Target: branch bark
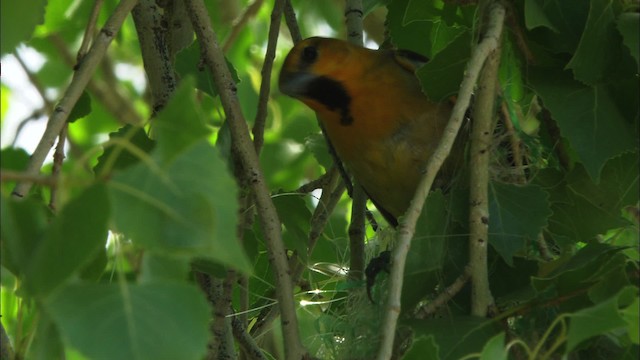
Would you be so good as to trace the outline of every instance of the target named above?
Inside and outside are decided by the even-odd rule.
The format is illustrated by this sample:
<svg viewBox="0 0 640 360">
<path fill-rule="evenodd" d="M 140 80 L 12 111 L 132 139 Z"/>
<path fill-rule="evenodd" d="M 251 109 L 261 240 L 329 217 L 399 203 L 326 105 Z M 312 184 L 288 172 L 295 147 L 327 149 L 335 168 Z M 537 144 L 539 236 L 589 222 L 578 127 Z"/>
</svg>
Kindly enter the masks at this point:
<svg viewBox="0 0 640 360">
<path fill-rule="evenodd" d="M 156 0 L 140 0 L 139 4 L 134 8 L 132 13 L 138 37 L 146 75 L 149 81 L 149 88 L 153 97 L 153 111 L 152 116 L 158 112 L 166 105 L 177 86 L 177 82 L 172 62 L 169 44 L 167 37 L 168 33 L 168 25 L 164 20 L 160 9 L 156 4 Z"/>
<path fill-rule="evenodd" d="M 306 354 L 301 342 L 295 310 L 295 305 L 288 261 L 281 235 L 281 224 L 261 170 L 258 158 L 249 135 L 246 123 L 236 94 L 237 89 L 229 71 L 224 56 L 212 27 L 209 16 L 202 0 L 185 0 L 193 26 L 201 45 L 202 54 L 213 75 L 213 79 L 219 93 L 232 137 L 233 149 L 241 159 L 245 176 L 252 190 L 269 255 L 270 264 L 274 267 L 277 291 L 277 297 L 281 313 L 281 322 L 284 338 L 284 346 L 287 359 L 299 360 Z"/>
<path fill-rule="evenodd" d="M 464 119 L 465 112 L 469 105 L 473 90 L 480 71 L 487 57 L 498 45 L 498 40 L 501 32 L 505 14 L 504 7 L 496 2 L 490 9 L 490 23 L 485 36 L 478 46 L 474 49 L 466 68 L 465 75 L 461 84 L 457 102 L 454 106 L 451 116 L 440 142 L 427 164 L 425 173 L 419 185 L 409 208 L 405 215 L 401 220 L 396 234 L 397 238 L 392 259 L 392 263 L 389 281 L 390 286 L 384 323 L 382 328 L 387 330 L 383 333 L 377 360 L 385 360 L 391 358 L 396 325 L 401 309 L 400 302 L 406 259 L 415 230 L 416 224 L 436 175 L 449 153 Z"/>
<path fill-rule="evenodd" d="M 487 263 L 489 212 L 489 198 L 488 194 L 490 157 L 495 123 L 495 103 L 498 81 L 498 69 L 500 61 L 500 43 L 501 33 L 491 35 L 487 33 L 487 37 L 494 36 L 497 45 L 486 60 L 479 79 L 473 116 L 470 151 L 470 191 L 469 200 L 470 204 L 469 217 L 469 265 L 471 269 L 471 315 L 485 317 L 490 306 L 494 303 L 489 284 Z"/>
<path fill-rule="evenodd" d="M 272 11 L 268 37 L 268 41 L 263 66 L 261 72 L 262 79 L 259 96 L 259 101 L 256 116 L 252 130 L 254 138 L 254 146 L 257 154 L 259 154 L 264 142 L 264 133 L 267 115 L 267 108 L 271 86 L 271 77 L 281 21 L 285 0 L 276 0 Z"/>
<path fill-rule="evenodd" d="M 78 66 L 73 78 L 63 97 L 55 108 L 49 119 L 47 126 L 24 172 L 31 175 L 37 175 L 48 153 L 66 122 L 71 111 L 89 82 L 112 40 L 117 34 L 125 19 L 137 2 L 137 0 L 122 0 L 118 5 L 93 43 L 89 51 Z M 23 181 L 17 184 L 12 193 L 14 198 L 23 198 L 31 188 L 32 183 Z"/>
</svg>

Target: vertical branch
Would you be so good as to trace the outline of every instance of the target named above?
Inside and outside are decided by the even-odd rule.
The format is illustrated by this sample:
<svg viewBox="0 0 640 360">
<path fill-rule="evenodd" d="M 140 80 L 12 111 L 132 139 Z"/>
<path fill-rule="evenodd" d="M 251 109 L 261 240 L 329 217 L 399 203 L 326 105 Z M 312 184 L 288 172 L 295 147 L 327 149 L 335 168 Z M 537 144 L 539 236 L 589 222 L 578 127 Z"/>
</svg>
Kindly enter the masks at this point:
<svg viewBox="0 0 640 360">
<path fill-rule="evenodd" d="M 498 69 L 500 61 L 500 33 L 496 39 L 498 45 L 489 55 L 481 72 L 477 87 L 470 141 L 470 195 L 469 225 L 470 229 L 469 244 L 469 265 L 471 269 L 471 300 L 472 304 L 471 313 L 475 316 L 486 316 L 488 309 L 493 303 L 493 298 L 490 291 L 487 262 L 489 212 L 488 206 L 489 167 L 495 115 L 495 104 L 498 80 Z"/>
<path fill-rule="evenodd" d="M 359 184 L 355 182 L 353 190 L 353 197 L 351 219 L 349 227 L 350 261 L 350 265 L 349 278 L 353 280 L 361 279 L 364 273 L 365 253 L 364 255 L 365 216 L 367 199 L 367 195 Z M 359 46 L 363 46 L 363 26 L 362 22 L 363 14 L 362 0 L 346 0 L 345 15 L 348 41 L 353 44 Z"/>
<path fill-rule="evenodd" d="M 217 87 L 231 133 L 233 150 L 239 157 L 242 163 L 245 177 L 251 188 L 255 201 L 269 256 L 269 261 L 275 270 L 276 292 L 281 314 L 281 322 L 284 339 L 284 346 L 287 359 L 301 359 L 305 354 L 300 338 L 292 285 L 288 260 L 281 234 L 281 223 L 272 200 L 259 164 L 258 157 L 248 132 L 247 126 L 236 94 L 237 89 L 229 71 L 226 62 L 211 24 L 209 16 L 202 0 L 185 0 L 194 29 L 200 42 L 203 57 L 212 72 L 214 82 Z"/>
<path fill-rule="evenodd" d="M 470 59 L 467 65 L 459 93 L 448 123 L 438 146 L 428 161 L 424 174 L 419 184 L 411 204 L 404 217 L 402 217 L 396 234 L 397 240 L 393 255 L 389 281 L 390 285 L 389 294 L 383 327 L 385 329 L 395 329 L 401 308 L 401 295 L 406 259 L 415 230 L 416 224 L 436 175 L 451 150 L 469 104 L 478 75 L 488 55 L 497 48 L 505 14 L 504 7 L 497 2 L 491 6 L 487 31 L 484 38 L 473 51 Z M 385 360 L 390 358 L 393 350 L 395 331 L 391 330 L 383 333 L 377 360 Z"/>
<path fill-rule="evenodd" d="M 258 155 L 264 142 L 264 133 L 267 115 L 267 108 L 271 84 L 271 77 L 275 55 L 281 20 L 285 0 L 275 0 L 274 6 L 271 17 L 268 40 L 263 66 L 261 71 L 262 79 L 259 96 L 259 102 L 252 132 L 254 137 L 254 147 Z"/>
<path fill-rule="evenodd" d="M 25 171 L 27 174 L 34 175 L 38 174 L 47 155 L 64 125 L 71 111 L 89 82 L 112 40 L 117 34 L 125 19 L 137 2 L 137 0 L 122 0 L 118 5 L 93 43 L 89 51 L 78 66 L 73 78 L 70 84 L 48 121 L 45 131 L 32 155 Z M 14 189 L 12 195 L 17 198 L 22 198 L 27 194 L 33 183 L 23 181 L 18 183 Z"/>
<path fill-rule="evenodd" d="M 347 32 L 347 37 L 349 42 L 355 45 L 363 46 L 363 7 L 362 0 L 346 0 L 345 13 Z"/>
<path fill-rule="evenodd" d="M 144 67 L 149 81 L 149 87 L 153 96 L 153 116 L 164 107 L 177 87 L 177 83 L 171 59 L 169 44 L 167 40 L 168 26 L 164 20 L 160 9 L 156 4 L 156 0 L 140 0 L 140 3 L 134 8 L 132 13 L 139 40 Z"/>
</svg>

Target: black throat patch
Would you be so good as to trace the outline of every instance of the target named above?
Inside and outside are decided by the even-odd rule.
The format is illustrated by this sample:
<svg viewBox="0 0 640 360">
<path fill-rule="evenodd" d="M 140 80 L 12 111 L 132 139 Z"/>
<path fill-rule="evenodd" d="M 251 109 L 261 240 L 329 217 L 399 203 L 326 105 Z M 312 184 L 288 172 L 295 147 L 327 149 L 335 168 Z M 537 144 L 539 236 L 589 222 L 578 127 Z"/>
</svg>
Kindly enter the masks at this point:
<svg viewBox="0 0 640 360">
<path fill-rule="evenodd" d="M 348 126 L 352 124 L 354 120 L 350 113 L 350 106 L 351 98 L 343 85 L 339 82 L 323 76 L 315 79 L 309 84 L 308 89 L 309 89 L 305 94 L 305 96 L 315 100 L 326 106 L 329 110 L 339 112 L 340 116 L 340 124 L 344 126 Z"/>
</svg>

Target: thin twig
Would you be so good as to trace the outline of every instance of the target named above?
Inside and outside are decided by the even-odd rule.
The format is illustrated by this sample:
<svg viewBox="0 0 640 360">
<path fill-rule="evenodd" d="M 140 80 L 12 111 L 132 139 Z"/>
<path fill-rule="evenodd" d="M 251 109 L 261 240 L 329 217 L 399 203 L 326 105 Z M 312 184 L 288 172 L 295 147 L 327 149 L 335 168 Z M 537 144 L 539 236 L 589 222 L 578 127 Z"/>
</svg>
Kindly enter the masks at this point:
<svg viewBox="0 0 640 360">
<path fill-rule="evenodd" d="M 424 306 L 419 309 L 416 314 L 416 318 L 423 319 L 428 317 L 435 313 L 438 308 L 442 306 L 455 296 L 463 287 L 467 282 L 470 276 L 470 267 L 466 266 L 464 270 L 456 280 L 446 288 L 434 299 Z"/>
<path fill-rule="evenodd" d="M 118 5 L 95 41 L 75 73 L 73 78 L 63 97 L 58 104 L 50 117 L 45 131 L 31 158 L 26 170 L 28 174 L 34 175 L 38 174 L 47 155 L 65 123 L 71 111 L 87 85 L 111 42 L 117 34 L 125 19 L 137 2 L 137 0 L 122 0 Z M 17 198 L 23 198 L 31 188 L 32 182 L 19 182 L 14 189 L 12 195 Z"/>
<path fill-rule="evenodd" d="M 52 113 L 54 106 L 52 102 L 48 100 L 46 96 L 45 89 L 42 85 L 39 80 L 28 68 L 17 50 L 14 55 L 19 64 L 23 69 L 30 81 L 40 95 L 47 111 L 47 113 Z"/>
<path fill-rule="evenodd" d="M 389 281 L 390 285 L 389 294 L 383 329 L 395 329 L 401 308 L 400 302 L 406 259 L 415 230 L 415 226 L 436 174 L 450 152 L 458 132 L 463 122 L 464 116 L 470 102 L 474 86 L 486 58 L 498 45 L 498 39 L 501 32 L 504 15 L 504 8 L 499 4 L 495 4 L 491 11 L 492 22 L 482 42 L 474 49 L 463 78 L 457 100 L 452 111 L 450 119 L 444 131 L 442 139 L 427 164 L 426 169 L 409 208 L 404 217 L 402 217 L 396 234 L 397 238 L 396 244 L 392 258 L 392 263 Z M 391 358 L 395 331 L 384 331 L 377 359 L 384 360 Z"/>
<path fill-rule="evenodd" d="M 81 63 L 88 50 L 95 32 L 98 17 L 102 6 L 103 0 L 95 0 L 83 37 L 82 42 L 77 54 L 76 59 L 77 63 Z"/>
<path fill-rule="evenodd" d="M 3 169 L 0 173 L 0 182 L 23 181 L 29 182 L 40 185 L 51 187 L 56 187 L 58 183 L 58 179 L 51 176 L 36 174 L 28 174 L 26 173 Z"/>
<path fill-rule="evenodd" d="M 511 117 L 509 113 L 507 104 L 503 100 L 501 107 L 502 115 L 507 134 L 509 138 L 513 163 L 513 167 L 515 171 L 515 182 L 519 184 L 523 184 L 527 181 L 525 176 L 523 158 L 521 152 L 521 147 L 522 143 L 514 127 Z"/>
<path fill-rule="evenodd" d="M 56 179 L 56 182 L 59 178 L 65 156 L 64 149 L 67 140 L 68 124 L 65 124 L 62 129 L 58 138 L 58 142 L 54 152 L 53 157 L 52 178 Z M 57 187 L 51 189 L 51 192 L 49 206 L 50 209 L 55 212 L 57 203 Z"/>
<path fill-rule="evenodd" d="M 271 16 L 268 38 L 267 47 L 261 72 L 262 80 L 259 93 L 259 99 L 256 116 L 252 130 L 254 138 L 254 146 L 257 154 L 259 154 L 264 142 L 264 135 L 266 120 L 268 113 L 267 108 L 271 86 L 271 77 L 275 55 L 283 9 L 285 0 L 275 0 Z"/>
<path fill-rule="evenodd" d="M 231 46 L 235 41 L 242 30 L 246 28 L 246 24 L 256 15 L 262 6 L 265 0 L 254 0 L 246 9 L 243 13 L 233 24 L 230 33 L 227 38 L 224 42 L 223 47 L 223 52 L 227 52 Z"/>
<path fill-rule="evenodd" d="M 290 32 L 291 37 L 294 45 L 301 41 L 302 39 L 301 33 L 296 19 L 296 15 L 291 3 L 291 0 L 286 0 L 284 11 L 284 15 L 285 21 Z"/>
<path fill-rule="evenodd" d="M 293 192 L 305 194 L 313 192 L 315 190 L 323 188 L 331 179 L 331 174 L 334 172 L 331 170 L 336 168 L 332 167 L 331 169 L 322 175 L 320 177 L 302 185 L 297 189 Z"/>
<path fill-rule="evenodd" d="M 102 103 L 107 111 L 113 115 L 116 120 L 123 124 L 139 125 L 144 121 L 131 104 L 120 92 L 121 87 L 110 83 L 113 73 L 112 71 L 105 71 L 105 61 L 109 58 L 106 54 L 100 64 L 106 82 L 98 80 L 93 76 L 87 86 L 92 97 Z M 63 60 L 70 68 L 74 68 L 75 64 L 75 60 L 67 48 L 67 45 L 59 34 L 52 34 L 47 38 L 54 46 L 57 49 Z"/>
<path fill-rule="evenodd" d="M 543 231 L 540 231 L 535 241 L 536 245 L 537 246 L 541 256 L 544 261 L 551 261 L 553 260 L 553 256 L 550 251 L 547 243 L 545 239 Z"/>
<path fill-rule="evenodd" d="M 283 334 L 286 359 L 297 360 L 301 359 L 306 353 L 302 345 L 298 328 L 298 323 L 289 266 L 281 234 L 281 223 L 273 203 L 260 167 L 258 157 L 250 137 L 237 95 L 237 88 L 228 69 L 224 55 L 219 45 L 206 8 L 202 0 L 186 0 L 188 11 L 194 28 L 201 46 L 202 55 L 212 73 L 214 82 L 218 91 L 232 136 L 232 147 L 242 161 L 246 179 L 252 190 L 271 265 L 275 268 L 276 292 L 281 314 L 281 323 Z"/>
<path fill-rule="evenodd" d="M 246 331 L 246 327 L 238 317 L 239 316 L 231 316 L 231 321 L 233 334 L 238 343 L 246 356 L 247 356 L 249 360 L 265 360 L 267 359 L 260 348 L 255 342 L 254 338 Z"/>
</svg>

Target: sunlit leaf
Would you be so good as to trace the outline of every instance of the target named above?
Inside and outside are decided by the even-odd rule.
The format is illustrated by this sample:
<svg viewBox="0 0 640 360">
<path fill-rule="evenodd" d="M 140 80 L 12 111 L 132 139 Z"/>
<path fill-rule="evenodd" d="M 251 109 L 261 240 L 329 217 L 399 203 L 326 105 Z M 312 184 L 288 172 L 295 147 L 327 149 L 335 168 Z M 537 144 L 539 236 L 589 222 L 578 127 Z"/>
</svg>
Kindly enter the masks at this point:
<svg viewBox="0 0 640 360">
<path fill-rule="evenodd" d="M 19 43 L 29 40 L 36 26 L 44 21 L 45 7 L 48 1 L 44 0 L 35 0 L 31 1 L 2 1 L 0 4 L 0 34 L 1 39 L 0 44 L 0 54 L 3 55 L 13 52 Z"/>
<path fill-rule="evenodd" d="M 210 310 L 203 293 L 193 285 L 170 282 L 144 284 L 72 285 L 64 288 L 47 300 L 45 305 L 58 326 L 63 336 L 73 346 L 91 359 L 195 359 L 200 359 L 205 355 L 209 336 L 208 326 L 210 317 Z"/>
</svg>

